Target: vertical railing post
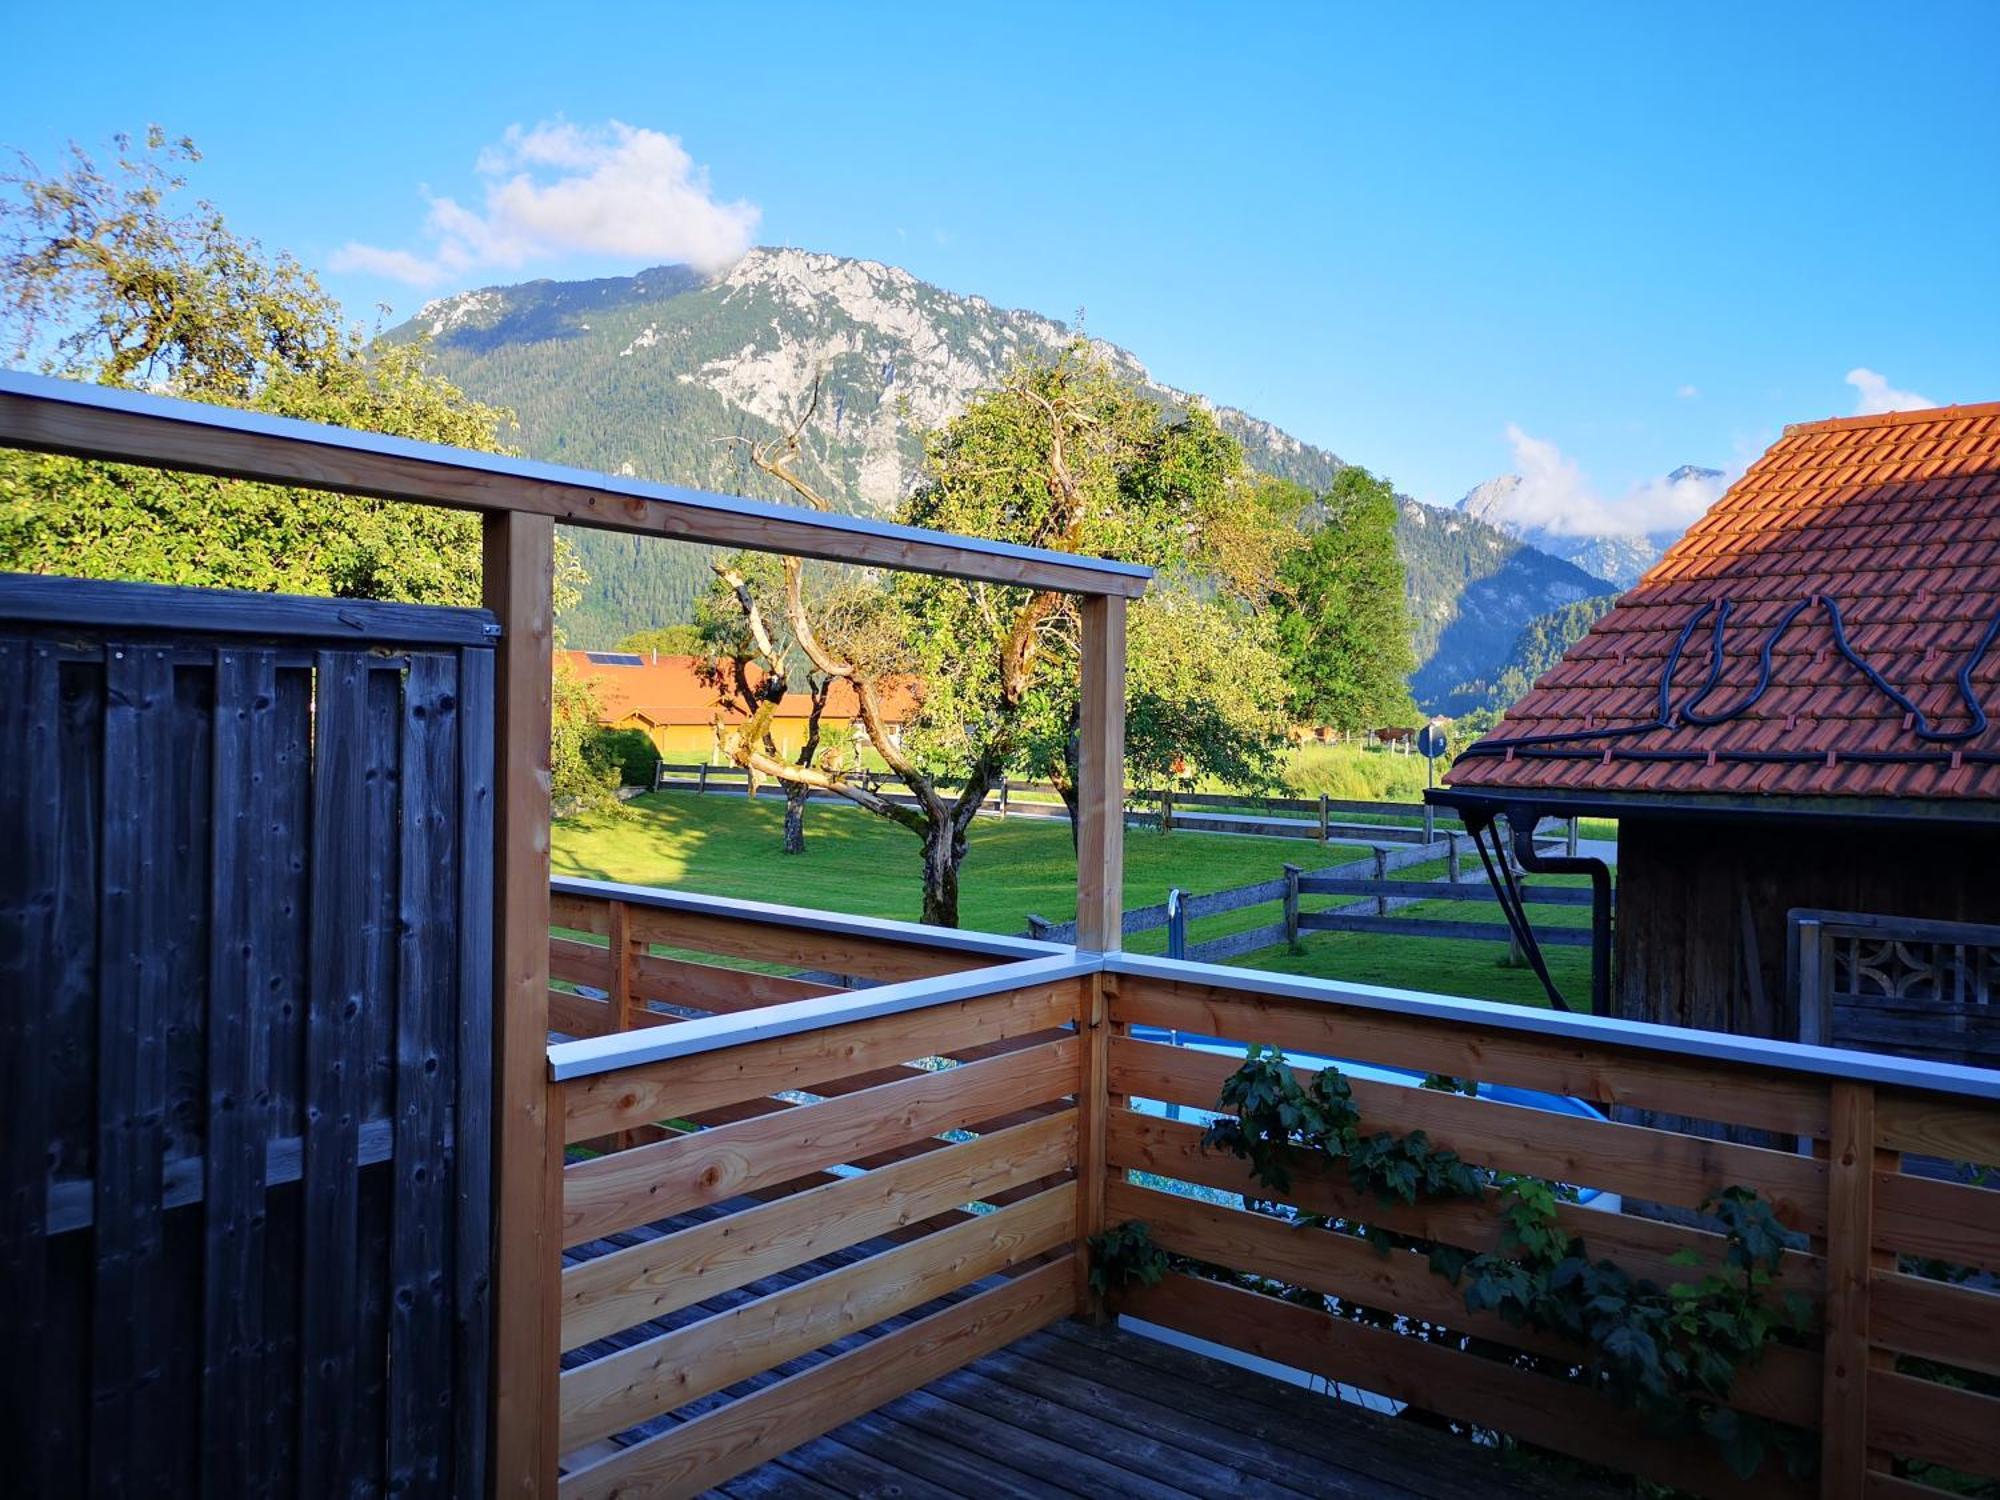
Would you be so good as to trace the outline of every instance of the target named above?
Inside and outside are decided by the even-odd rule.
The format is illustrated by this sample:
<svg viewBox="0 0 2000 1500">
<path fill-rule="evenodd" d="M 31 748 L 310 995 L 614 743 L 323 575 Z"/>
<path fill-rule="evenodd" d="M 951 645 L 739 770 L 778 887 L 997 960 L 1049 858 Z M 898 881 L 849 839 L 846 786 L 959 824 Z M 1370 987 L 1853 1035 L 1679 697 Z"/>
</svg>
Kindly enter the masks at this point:
<svg viewBox="0 0 2000 1500">
<path fill-rule="evenodd" d="M 1126 601 L 1118 596 L 1086 596 L 1081 602 L 1081 707 L 1079 727 L 1078 814 L 1078 906 L 1076 947 L 1090 951 L 1115 952 L 1122 946 L 1123 808 L 1125 695 Z"/>
<path fill-rule="evenodd" d="M 1388 873 L 1387 863 L 1388 851 L 1386 847 L 1377 845 L 1373 849 L 1373 858 L 1374 878 L 1378 881 L 1385 880 Z M 1378 893 L 1376 899 L 1376 915 L 1386 917 L 1389 913 L 1389 897 L 1384 893 Z"/>
<path fill-rule="evenodd" d="M 1435 840 L 1435 810 L 1432 804 L 1426 800 L 1422 807 L 1422 839 L 1424 844 L 1427 848 Z"/>
<path fill-rule="evenodd" d="M 631 934 L 631 909 L 624 901 L 610 901 L 608 905 L 608 948 L 609 970 L 608 994 L 616 1029 L 621 1032 L 633 1029 L 634 995 L 635 941 Z"/>
<path fill-rule="evenodd" d="M 706 793 L 709 767 L 708 763 L 704 762 L 697 766 L 697 793 Z"/>
<path fill-rule="evenodd" d="M 1105 1228 L 1105 1191 L 1107 1167 L 1107 1125 L 1109 1112 L 1124 1103 L 1109 1093 L 1109 1048 L 1113 1027 L 1111 1012 L 1116 996 L 1117 976 L 1100 972 L 1079 980 L 1078 1032 L 1082 1042 L 1077 1105 L 1078 1146 L 1077 1151 L 1078 1191 L 1074 1255 L 1075 1275 L 1075 1307 L 1077 1315 L 1099 1320 L 1103 1317 L 1101 1301 L 1089 1286 L 1090 1260 L 1089 1240 Z"/>
<path fill-rule="evenodd" d="M 493 1469 L 495 1494 L 505 1497 L 551 1495 L 555 1490 L 560 1246 L 550 1238 L 550 1226 L 561 1205 L 548 1202 L 552 1173 L 560 1173 L 561 1125 L 548 1119 L 546 1068 L 550 909 L 550 729 L 552 705 L 553 521 L 547 516 L 496 512 L 485 517 L 483 532 L 483 598 L 503 631 L 496 650 L 494 976 L 494 1207 Z"/>
<path fill-rule="evenodd" d="M 1009 779 L 1003 774 L 999 781 L 998 792 L 998 814 L 1001 821 L 1005 820 L 1008 814 L 1010 789 Z"/>
<path fill-rule="evenodd" d="M 1285 889 L 1283 900 L 1283 919 L 1287 945 L 1295 950 L 1299 944 L 1299 907 L 1301 867 L 1288 863 L 1283 866 Z"/>
<path fill-rule="evenodd" d="M 1459 833 L 1453 832 L 1447 834 L 1447 848 L 1446 861 L 1448 882 L 1457 883 L 1460 879 L 1460 860 Z"/>
<path fill-rule="evenodd" d="M 1567 820 L 1567 830 L 1566 851 L 1568 856 L 1572 858 L 1577 857 L 1579 850 L 1579 818 L 1573 814 Z"/>
<path fill-rule="evenodd" d="M 1874 1090 L 1867 1084 L 1838 1082 L 1831 1085 L 1829 1138 L 1825 1147 L 1828 1176 L 1827 1230 L 1823 1249 L 1826 1281 L 1823 1321 L 1824 1336 L 1821 1426 L 1821 1494 L 1828 1500 L 1859 1500 L 1868 1488 L 1868 1472 L 1880 1459 L 1868 1451 L 1867 1390 L 1871 1360 L 1869 1285 L 1875 1259 L 1873 1241 L 1873 1184 L 1877 1164 Z"/>
<path fill-rule="evenodd" d="M 1163 788 L 1160 797 L 1160 832 L 1171 833 L 1173 825 L 1173 790 L 1170 783 Z"/>
<path fill-rule="evenodd" d="M 1328 793 L 1323 792 L 1318 795 L 1318 841 L 1323 845 L 1329 841 L 1330 823 L 1329 816 L 1330 810 Z"/>
<path fill-rule="evenodd" d="M 608 999 L 615 1029 L 621 1033 L 633 1029 L 635 1021 L 634 971 L 636 950 L 631 932 L 631 908 L 623 901 L 608 902 Z M 631 1131 L 619 1131 L 616 1137 L 617 1149 L 628 1149 L 636 1142 Z"/>
</svg>

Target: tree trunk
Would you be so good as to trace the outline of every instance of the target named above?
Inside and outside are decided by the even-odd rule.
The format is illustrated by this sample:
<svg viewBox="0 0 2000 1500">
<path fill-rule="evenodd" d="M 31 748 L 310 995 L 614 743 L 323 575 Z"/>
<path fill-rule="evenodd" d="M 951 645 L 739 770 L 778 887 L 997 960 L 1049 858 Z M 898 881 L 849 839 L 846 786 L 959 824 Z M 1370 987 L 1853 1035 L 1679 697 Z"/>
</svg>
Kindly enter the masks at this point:
<svg viewBox="0 0 2000 1500">
<path fill-rule="evenodd" d="M 966 836 L 953 827 L 951 819 L 932 821 L 923 836 L 923 909 L 921 919 L 926 924 L 956 928 L 959 924 L 959 873 L 967 848 Z"/>
<path fill-rule="evenodd" d="M 782 784 L 786 802 L 784 818 L 783 852 L 789 855 L 805 853 L 805 841 L 803 828 L 805 811 L 810 789 L 803 785 L 787 781 Z"/>
</svg>

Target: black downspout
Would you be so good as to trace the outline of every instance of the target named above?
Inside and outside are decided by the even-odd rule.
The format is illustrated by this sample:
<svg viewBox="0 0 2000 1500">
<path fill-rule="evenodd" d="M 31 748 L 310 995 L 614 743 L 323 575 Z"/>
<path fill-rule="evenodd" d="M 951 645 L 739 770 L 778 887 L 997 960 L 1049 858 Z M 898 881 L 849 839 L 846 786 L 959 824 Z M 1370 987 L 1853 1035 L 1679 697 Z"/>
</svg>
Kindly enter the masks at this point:
<svg viewBox="0 0 2000 1500">
<path fill-rule="evenodd" d="M 1510 805 L 1503 812 L 1510 828 L 1516 860 L 1523 871 L 1536 874 L 1589 874 L 1592 884 L 1591 1011 L 1593 1015 L 1608 1016 L 1610 1009 L 1611 874 L 1607 863 L 1594 857 L 1542 856 L 1534 845 L 1533 834 L 1540 815 L 1528 806 Z"/>
</svg>

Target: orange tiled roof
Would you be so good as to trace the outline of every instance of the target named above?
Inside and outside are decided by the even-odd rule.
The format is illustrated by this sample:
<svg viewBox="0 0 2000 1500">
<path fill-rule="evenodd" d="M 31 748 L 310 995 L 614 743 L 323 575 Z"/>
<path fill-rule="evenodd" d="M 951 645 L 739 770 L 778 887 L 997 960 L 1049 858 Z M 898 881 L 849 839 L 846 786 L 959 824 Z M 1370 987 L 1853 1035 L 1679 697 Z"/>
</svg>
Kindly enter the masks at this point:
<svg viewBox="0 0 2000 1500">
<path fill-rule="evenodd" d="M 1602 793 L 2000 799 L 2000 402 L 1794 425 L 1508 713 L 1500 728 L 1447 774 L 1451 787 Z M 1684 637 L 1668 695 L 1670 727 L 1660 725 L 1662 676 Z M 1719 674 L 1708 691 L 1717 620 L 1724 619 Z M 1880 684 L 1838 648 L 1836 618 L 1854 655 L 1880 676 Z M 1969 662 L 1973 709 L 1956 681 Z M 1768 648 L 1768 685 L 1756 692 Z"/>
<path fill-rule="evenodd" d="M 655 725 L 711 725 L 719 712 L 726 722 L 740 721 L 744 716 L 733 701 L 727 701 L 699 675 L 703 657 L 640 654 L 636 662 L 603 660 L 623 653 L 563 652 L 579 676 L 594 687 L 608 723 L 636 713 Z M 906 723 L 916 711 L 914 681 L 897 680 L 884 685 L 882 709 L 890 723 Z M 856 694 L 843 680 L 835 683 L 824 714 L 828 723 L 854 719 L 860 713 Z M 778 715 L 803 719 L 811 713 L 810 697 L 794 689 L 779 702 Z M 752 684 L 762 680 L 761 671 L 751 668 Z"/>
</svg>

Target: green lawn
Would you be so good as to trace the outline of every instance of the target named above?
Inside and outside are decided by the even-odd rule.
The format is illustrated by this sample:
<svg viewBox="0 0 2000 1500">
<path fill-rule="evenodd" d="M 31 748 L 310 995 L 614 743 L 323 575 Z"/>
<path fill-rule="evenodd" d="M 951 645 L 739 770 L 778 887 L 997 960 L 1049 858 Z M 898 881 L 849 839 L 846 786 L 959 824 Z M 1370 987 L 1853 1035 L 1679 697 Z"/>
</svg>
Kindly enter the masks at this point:
<svg viewBox="0 0 2000 1500">
<path fill-rule="evenodd" d="M 807 810 L 807 853 L 788 857 L 781 853 L 782 802 L 770 793 L 753 803 L 740 794 L 665 792 L 635 798 L 624 816 L 601 815 L 557 822 L 552 866 L 557 874 L 609 879 L 894 918 L 915 919 L 919 912 L 917 841 L 905 831 L 869 814 L 817 802 Z M 1537 1005 L 1546 1003 L 1532 970 L 1506 967 L 1504 945 L 1383 934 L 1308 934 L 1298 954 L 1276 946 L 1239 961 L 1243 967 Z M 963 873 L 962 918 L 970 928 L 1007 933 L 1024 931 L 1028 912 L 1059 922 L 1075 916 L 1074 862 L 1066 826 L 1045 821 L 980 819 Z M 1127 836 L 1125 906 L 1160 902 L 1171 885 L 1200 894 L 1274 878 L 1286 862 L 1314 868 L 1366 857 L 1357 846 L 1180 832 L 1166 836 L 1131 828 Z M 1273 903 L 1192 923 L 1191 943 L 1279 921 L 1280 907 Z M 1551 969 L 1566 995 L 1588 994 L 1587 950 L 1546 949 Z M 1412 916 L 1501 921 L 1496 904 L 1426 902 L 1405 910 Z M 1536 923 L 1576 925 L 1588 922 L 1583 908 L 1533 908 Z M 1128 939 L 1135 953 L 1164 952 L 1163 929 Z M 1401 872 L 1409 879 L 1444 878 L 1440 862 Z M 1335 898 L 1306 898 L 1306 910 L 1333 904 Z"/>
<path fill-rule="evenodd" d="M 920 916 L 919 843 L 913 835 L 879 817 L 817 801 L 807 809 L 805 854 L 782 854 L 782 800 L 771 792 L 753 802 L 739 793 L 662 792 L 634 798 L 625 816 L 605 815 L 558 821 L 554 828 L 552 864 L 556 874 L 608 879 L 908 920 Z M 966 927 L 1002 933 L 1024 932 L 1029 912 L 1059 923 L 1075 917 L 1075 864 L 1067 825 L 1044 820 L 980 818 L 962 874 L 961 919 Z M 1167 836 L 1131 828 L 1126 841 L 1125 906 L 1160 903 L 1172 885 L 1196 894 L 1273 879 L 1287 861 L 1310 869 L 1364 857 L 1365 849 L 1306 841 L 1179 833 Z M 1276 908 L 1235 913 L 1197 925 L 1196 940 L 1276 920 Z M 1151 948 L 1159 952 L 1164 939 L 1155 932 Z"/>
</svg>

